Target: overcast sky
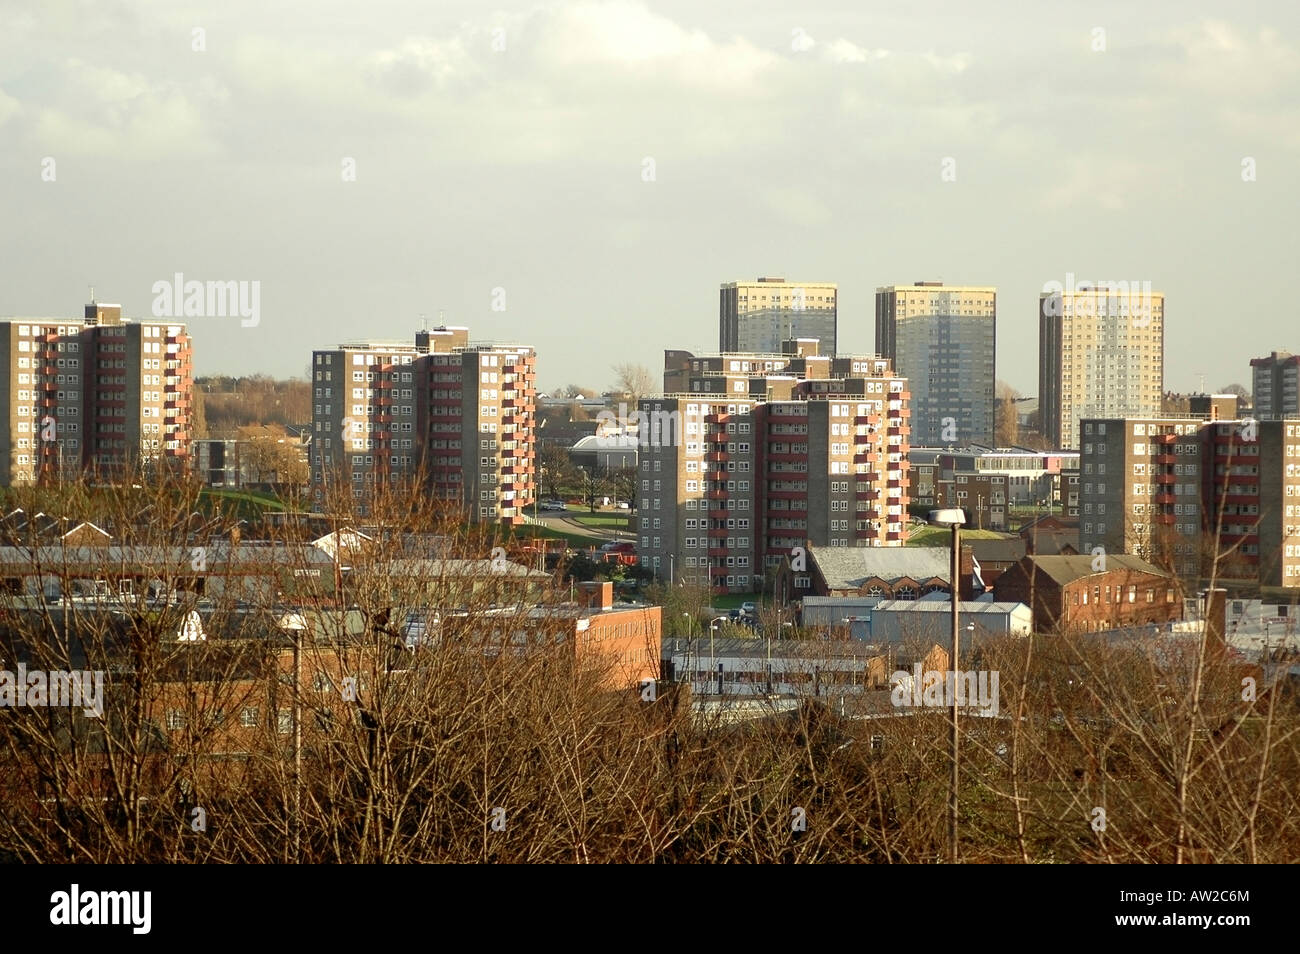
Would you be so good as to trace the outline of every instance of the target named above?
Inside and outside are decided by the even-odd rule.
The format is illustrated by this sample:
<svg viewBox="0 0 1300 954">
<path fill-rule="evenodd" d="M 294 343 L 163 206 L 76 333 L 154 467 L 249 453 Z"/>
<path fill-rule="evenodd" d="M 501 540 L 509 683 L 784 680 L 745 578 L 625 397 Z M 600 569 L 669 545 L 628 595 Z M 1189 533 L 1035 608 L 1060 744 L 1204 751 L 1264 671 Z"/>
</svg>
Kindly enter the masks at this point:
<svg viewBox="0 0 1300 954">
<path fill-rule="evenodd" d="M 839 283 L 841 350 L 874 350 L 873 289 L 926 279 L 998 286 L 998 375 L 1029 395 L 1037 392 L 1037 297 L 1046 282 L 1077 279 L 1147 281 L 1166 294 L 1166 388 L 1185 390 L 1249 382 L 1249 357 L 1300 345 L 1295 296 L 1300 155 L 1300 3 L 969 2 L 789 4 L 757 0 L 482 5 L 449 0 L 430 2 L 77 2 L 0 0 L 0 315 L 78 316 L 93 284 L 98 300 L 120 302 L 128 316 L 149 317 L 160 279 L 260 281 L 260 323 L 244 328 L 238 318 L 190 318 L 198 373 L 305 374 L 312 349 L 369 336 L 406 339 L 426 320 L 469 325 L 473 339 L 532 343 L 539 351 L 539 386 L 612 384 L 611 364 L 633 359 L 659 371 L 664 347 L 717 350 L 717 284 L 764 275 Z M 1242 181 L 1248 156 L 1256 181 Z"/>
</svg>

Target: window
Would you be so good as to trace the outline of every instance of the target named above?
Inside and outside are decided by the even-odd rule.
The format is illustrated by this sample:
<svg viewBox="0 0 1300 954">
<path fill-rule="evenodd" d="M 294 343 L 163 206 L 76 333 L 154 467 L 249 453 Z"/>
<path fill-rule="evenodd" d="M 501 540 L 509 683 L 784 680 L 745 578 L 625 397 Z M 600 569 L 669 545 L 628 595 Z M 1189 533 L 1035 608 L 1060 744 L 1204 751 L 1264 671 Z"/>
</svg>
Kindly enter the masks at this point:
<svg viewBox="0 0 1300 954">
<path fill-rule="evenodd" d="M 166 713 L 166 722 L 168 730 L 177 730 L 184 729 L 187 724 L 187 719 L 184 711 L 179 709 L 168 709 Z"/>
<path fill-rule="evenodd" d="M 293 724 L 292 715 L 292 710 L 287 708 L 282 708 L 277 711 L 277 732 L 282 735 L 287 735 L 291 733 Z"/>
<path fill-rule="evenodd" d="M 259 719 L 259 711 L 257 707 L 245 707 L 241 710 L 240 723 L 242 727 L 257 727 Z"/>
</svg>

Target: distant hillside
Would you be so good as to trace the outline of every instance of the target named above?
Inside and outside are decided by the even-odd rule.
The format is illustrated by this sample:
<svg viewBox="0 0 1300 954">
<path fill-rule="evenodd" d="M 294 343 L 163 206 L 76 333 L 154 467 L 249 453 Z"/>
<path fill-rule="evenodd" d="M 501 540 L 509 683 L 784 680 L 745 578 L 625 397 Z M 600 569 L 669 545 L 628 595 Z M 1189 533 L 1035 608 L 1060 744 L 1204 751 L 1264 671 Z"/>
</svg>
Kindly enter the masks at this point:
<svg viewBox="0 0 1300 954">
<path fill-rule="evenodd" d="M 235 437 L 240 427 L 262 424 L 291 425 L 309 423 L 312 416 L 310 383 L 299 379 L 277 380 L 261 374 L 238 378 L 220 376 L 196 378 L 194 391 L 196 437 Z"/>
</svg>

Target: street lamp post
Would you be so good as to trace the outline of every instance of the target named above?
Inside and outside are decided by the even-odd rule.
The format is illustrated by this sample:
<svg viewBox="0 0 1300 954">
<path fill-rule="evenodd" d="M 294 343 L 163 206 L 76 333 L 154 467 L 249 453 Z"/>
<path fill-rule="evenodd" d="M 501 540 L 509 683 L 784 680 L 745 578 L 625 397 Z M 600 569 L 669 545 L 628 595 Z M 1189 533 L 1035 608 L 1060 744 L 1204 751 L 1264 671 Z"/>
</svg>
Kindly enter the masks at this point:
<svg viewBox="0 0 1300 954">
<path fill-rule="evenodd" d="M 710 681 L 712 681 L 715 671 L 714 636 L 716 632 L 718 622 L 727 620 L 727 616 L 716 616 L 710 620 L 709 626 L 710 630 Z M 721 682 L 719 678 L 718 687 L 718 694 L 722 695 Z"/>
<path fill-rule="evenodd" d="M 685 657 L 685 671 L 690 674 L 690 652 L 693 639 L 693 621 L 690 612 L 683 612 L 682 614 L 688 621 L 688 629 L 687 636 L 688 642 Z"/>
<path fill-rule="evenodd" d="M 930 511 L 928 522 L 932 525 L 952 527 L 950 592 L 951 598 L 951 645 L 952 649 L 950 666 L 953 674 L 951 685 L 950 734 L 950 748 L 951 770 L 949 790 L 949 852 L 950 862 L 956 864 L 958 860 L 957 826 L 958 822 L 959 756 L 958 713 L 957 694 L 959 659 L 960 529 L 966 520 L 961 509 L 951 508 Z"/>
</svg>

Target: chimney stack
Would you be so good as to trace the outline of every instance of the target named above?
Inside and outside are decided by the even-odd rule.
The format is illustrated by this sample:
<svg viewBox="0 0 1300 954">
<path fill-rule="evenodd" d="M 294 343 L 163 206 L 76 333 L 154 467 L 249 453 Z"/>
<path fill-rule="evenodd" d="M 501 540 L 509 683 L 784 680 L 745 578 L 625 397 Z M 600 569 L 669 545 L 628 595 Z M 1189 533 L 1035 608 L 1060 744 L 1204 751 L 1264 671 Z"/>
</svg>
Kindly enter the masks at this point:
<svg viewBox="0 0 1300 954">
<path fill-rule="evenodd" d="M 1226 589 L 1220 588 L 1204 590 L 1200 595 L 1200 607 L 1202 618 L 1205 622 L 1207 638 L 1221 645 L 1225 641 L 1226 620 Z"/>
<path fill-rule="evenodd" d="M 607 610 L 612 607 L 613 599 L 613 583 L 609 581 L 592 581 L 578 583 L 578 589 L 582 596 L 584 605 L 589 609 L 602 610 Z"/>
</svg>

